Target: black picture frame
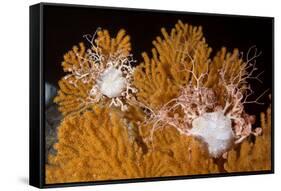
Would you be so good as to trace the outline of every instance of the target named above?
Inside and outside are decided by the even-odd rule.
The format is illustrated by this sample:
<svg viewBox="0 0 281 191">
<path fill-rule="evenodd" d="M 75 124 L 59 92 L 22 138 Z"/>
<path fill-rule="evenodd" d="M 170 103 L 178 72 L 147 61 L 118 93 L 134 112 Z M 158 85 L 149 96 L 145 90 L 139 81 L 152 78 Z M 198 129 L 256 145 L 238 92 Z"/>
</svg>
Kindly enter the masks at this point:
<svg viewBox="0 0 281 191">
<path fill-rule="evenodd" d="M 29 155 L 29 184 L 39 188 L 47 188 L 60 187 L 105 184 L 139 182 L 156 181 L 201 178 L 214 177 L 237 176 L 247 175 L 270 174 L 274 173 L 274 18 L 270 17 L 263 17 L 235 15 L 214 14 L 208 13 L 194 13 L 190 12 L 168 11 L 140 9 L 124 8 L 106 7 L 79 5 L 46 3 L 40 3 L 35 5 L 30 6 L 29 12 L 30 14 L 30 80 L 30 135 L 29 143 L 30 148 Z M 142 14 L 149 14 L 151 15 L 161 13 L 169 15 L 177 14 L 182 15 L 204 16 L 220 18 L 225 17 L 225 19 L 235 18 L 239 20 L 252 20 L 256 22 L 260 21 L 267 22 L 272 33 L 270 42 L 272 51 L 271 58 L 271 63 L 269 63 L 271 70 L 271 86 L 272 96 L 271 100 L 272 110 L 272 116 L 271 121 L 272 125 L 271 138 L 271 170 L 227 173 L 181 176 L 146 178 L 130 179 L 114 180 L 110 180 L 91 182 L 60 183 L 56 184 L 45 184 L 45 127 L 45 103 L 45 92 L 44 83 L 46 79 L 46 74 L 44 71 L 48 66 L 46 62 L 46 56 L 44 51 L 46 39 L 45 37 L 46 33 L 45 26 L 45 14 L 45 10 L 52 7 L 63 9 L 78 9 L 85 10 L 85 9 L 94 11 L 98 10 L 123 12 L 124 11 L 129 11 Z"/>
</svg>

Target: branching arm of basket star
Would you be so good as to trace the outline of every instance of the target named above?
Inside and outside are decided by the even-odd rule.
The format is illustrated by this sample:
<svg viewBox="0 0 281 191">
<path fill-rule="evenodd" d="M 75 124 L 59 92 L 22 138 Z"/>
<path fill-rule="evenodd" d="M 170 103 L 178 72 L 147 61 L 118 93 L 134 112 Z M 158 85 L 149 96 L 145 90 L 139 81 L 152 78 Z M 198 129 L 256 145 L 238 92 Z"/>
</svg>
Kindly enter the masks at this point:
<svg viewBox="0 0 281 191">
<path fill-rule="evenodd" d="M 272 120 L 271 111 L 271 106 L 269 106 L 265 113 L 263 111 L 260 115 L 261 119 L 262 136 L 257 136 L 254 142 L 250 141 L 245 141 L 241 143 L 241 147 L 237 149 L 233 149 L 229 152 L 227 160 L 225 164 L 225 169 L 229 172 L 253 171 L 271 170 L 271 118 Z"/>
<path fill-rule="evenodd" d="M 116 65 L 116 67 L 122 67 L 118 65 L 123 65 L 127 64 L 129 53 L 131 49 L 130 38 L 125 32 L 125 30 L 121 29 L 116 36 L 116 38 L 111 38 L 107 30 L 101 30 L 97 32 L 97 35 L 89 36 L 85 36 L 91 45 L 91 49 L 86 49 L 84 44 L 80 42 L 79 47 L 75 46 L 69 52 L 64 55 L 64 60 L 62 63 L 63 70 L 68 73 L 59 82 L 60 89 L 57 96 L 54 100 L 59 105 L 59 109 L 64 115 L 80 113 L 90 108 L 94 104 L 100 101 L 109 101 L 100 91 L 97 91 L 97 84 L 101 79 L 101 75 L 110 66 L 107 64 Z M 126 86 L 128 86 L 130 80 L 128 78 Z"/>
</svg>

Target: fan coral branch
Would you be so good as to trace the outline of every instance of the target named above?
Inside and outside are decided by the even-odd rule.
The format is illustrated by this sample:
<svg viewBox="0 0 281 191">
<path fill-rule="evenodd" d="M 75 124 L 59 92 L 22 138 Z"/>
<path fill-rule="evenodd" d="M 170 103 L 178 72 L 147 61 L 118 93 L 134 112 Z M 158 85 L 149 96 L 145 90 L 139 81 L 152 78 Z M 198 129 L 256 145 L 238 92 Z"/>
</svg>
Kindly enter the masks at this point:
<svg viewBox="0 0 281 191">
<path fill-rule="evenodd" d="M 181 171 L 177 172 L 179 176 L 180 175 L 204 174 L 211 173 L 215 173 L 219 172 L 219 167 L 211 157 L 210 159 L 206 151 L 205 147 L 202 143 L 191 136 L 182 136 L 176 129 L 172 127 L 167 125 L 160 130 L 155 132 L 154 137 L 154 141 L 152 142 L 146 138 L 150 136 L 151 125 L 147 125 L 142 128 L 141 135 L 147 144 L 149 148 L 153 152 L 159 152 L 167 154 L 172 160 L 176 164 L 180 167 Z"/>
<path fill-rule="evenodd" d="M 138 90 L 137 96 L 138 100 L 153 109 L 159 109 L 168 101 L 178 96 L 179 89 L 190 80 L 193 80 L 189 73 L 185 72 L 185 68 L 192 68 L 191 58 L 202 67 L 196 68 L 196 74 L 199 73 L 204 72 L 210 61 L 208 58 L 211 50 L 205 42 L 201 27 L 194 27 L 187 24 L 183 24 L 180 20 L 172 30 L 169 35 L 163 27 L 161 31 L 164 39 L 157 37 L 153 44 L 156 47 L 152 49 L 152 59 L 148 57 L 147 53 L 143 53 L 144 62 L 137 67 L 134 76 L 134 84 Z M 185 55 L 188 52 L 190 56 Z"/>
<path fill-rule="evenodd" d="M 128 132 L 121 117 L 116 112 L 97 108 L 92 112 L 86 112 L 80 116 L 69 117 L 64 120 L 59 128 L 59 142 L 56 144 L 57 154 L 49 157 L 49 162 L 46 167 L 46 183 L 52 183 L 73 182 L 112 179 L 133 178 L 137 177 L 141 173 L 138 167 L 138 162 L 140 159 L 140 150 L 128 137 Z"/>
</svg>

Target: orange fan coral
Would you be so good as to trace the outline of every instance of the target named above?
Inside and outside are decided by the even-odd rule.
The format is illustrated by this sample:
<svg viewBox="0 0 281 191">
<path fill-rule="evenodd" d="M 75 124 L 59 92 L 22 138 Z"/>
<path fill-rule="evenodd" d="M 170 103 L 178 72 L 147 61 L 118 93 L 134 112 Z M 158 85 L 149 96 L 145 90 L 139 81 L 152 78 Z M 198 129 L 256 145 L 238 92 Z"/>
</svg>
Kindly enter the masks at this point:
<svg viewBox="0 0 281 191">
<path fill-rule="evenodd" d="M 59 142 L 56 144 L 57 154 L 49 157 L 49 161 L 46 167 L 46 182 L 51 183 L 74 182 L 112 179 L 133 178 L 139 177 L 141 173 L 139 167 L 139 163 L 141 155 L 141 148 L 137 146 L 134 142 L 131 142 L 128 136 L 128 131 L 121 116 L 114 110 L 96 108 L 91 112 L 89 111 L 84 113 L 80 116 L 66 117 L 59 128 L 58 137 Z"/>
</svg>

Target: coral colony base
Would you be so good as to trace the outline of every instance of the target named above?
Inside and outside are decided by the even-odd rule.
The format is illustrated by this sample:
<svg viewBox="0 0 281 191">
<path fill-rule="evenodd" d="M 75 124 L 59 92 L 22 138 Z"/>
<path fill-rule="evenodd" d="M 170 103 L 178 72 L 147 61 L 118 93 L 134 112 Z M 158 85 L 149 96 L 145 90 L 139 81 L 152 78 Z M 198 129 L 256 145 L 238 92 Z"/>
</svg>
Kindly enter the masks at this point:
<svg viewBox="0 0 281 191">
<path fill-rule="evenodd" d="M 260 54 L 255 47 L 251 47 L 245 57 L 240 55 L 236 48 L 231 54 L 223 47 L 214 58 L 210 58 L 211 49 L 204 39 L 201 27 L 195 27 L 179 21 L 169 34 L 163 27 L 161 30 L 163 37 L 158 37 L 153 41 L 152 58 L 146 53 L 142 54 L 144 61 L 135 67 L 131 64 L 136 62 L 130 53 L 131 49 L 130 38 L 123 29 L 118 32 L 116 37 L 112 38 L 107 30 L 98 29 L 94 35 L 84 35 L 91 47 L 87 50 L 82 42 L 64 55 L 62 66 L 67 75 L 59 81 L 60 90 L 54 100 L 63 116 L 61 123 L 58 129 L 58 141 L 54 146 L 56 154 L 49 154 L 46 166 L 46 184 L 56 183 L 153 177 L 232 172 L 267 170 L 271 169 L 270 133 L 271 129 L 271 108 L 270 104 L 265 113 L 261 113 L 260 127 L 253 128 L 256 116 L 248 114 L 245 110 L 244 105 L 249 103 L 260 104 L 259 100 L 267 91 L 251 102 L 250 98 L 254 93 L 248 81 L 250 79 L 255 79 L 260 82 L 261 73 L 257 73 L 256 59 Z"/>
</svg>

